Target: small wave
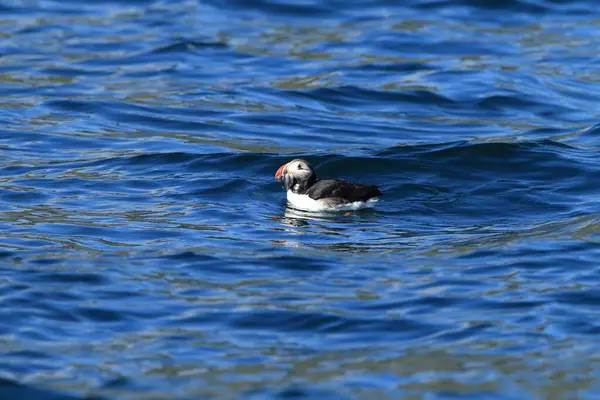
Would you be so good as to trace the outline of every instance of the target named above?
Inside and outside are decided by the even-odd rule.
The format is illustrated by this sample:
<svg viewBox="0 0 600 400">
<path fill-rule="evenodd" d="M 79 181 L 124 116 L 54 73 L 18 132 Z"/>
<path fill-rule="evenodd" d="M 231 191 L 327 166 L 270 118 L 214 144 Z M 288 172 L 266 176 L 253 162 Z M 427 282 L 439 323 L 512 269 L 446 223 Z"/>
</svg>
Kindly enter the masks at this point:
<svg viewBox="0 0 600 400">
<path fill-rule="evenodd" d="M 181 52 L 186 53 L 204 49 L 226 49 L 228 48 L 227 44 L 219 42 L 215 42 L 185 41 L 179 41 L 174 43 L 173 43 L 156 48 L 148 53 L 152 54 L 175 53 Z"/>
</svg>

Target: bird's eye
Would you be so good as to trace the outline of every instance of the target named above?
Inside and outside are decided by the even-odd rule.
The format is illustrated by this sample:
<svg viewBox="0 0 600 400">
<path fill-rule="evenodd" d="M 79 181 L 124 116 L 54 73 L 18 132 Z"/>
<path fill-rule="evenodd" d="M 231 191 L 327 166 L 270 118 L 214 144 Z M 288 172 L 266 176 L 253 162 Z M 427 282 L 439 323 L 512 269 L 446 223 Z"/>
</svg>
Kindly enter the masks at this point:
<svg viewBox="0 0 600 400">
<path fill-rule="evenodd" d="M 303 169 L 301 164 L 299 164 L 298 167 L 299 170 Z"/>
</svg>

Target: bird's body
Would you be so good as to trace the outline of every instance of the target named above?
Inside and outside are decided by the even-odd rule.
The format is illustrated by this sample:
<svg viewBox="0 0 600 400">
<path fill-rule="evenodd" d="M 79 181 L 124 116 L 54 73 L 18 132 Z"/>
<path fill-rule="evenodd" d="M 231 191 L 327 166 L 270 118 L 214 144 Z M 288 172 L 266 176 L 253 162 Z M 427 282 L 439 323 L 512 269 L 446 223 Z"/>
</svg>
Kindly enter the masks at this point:
<svg viewBox="0 0 600 400">
<path fill-rule="evenodd" d="M 276 179 L 280 180 L 285 189 L 288 202 L 292 207 L 300 210 L 321 212 L 326 211 L 347 211 L 373 207 L 382 193 L 375 185 L 367 185 L 355 183 L 344 179 L 329 179 L 321 180 L 317 179 L 316 173 L 309 163 L 301 159 L 296 159 L 281 166 L 275 175 Z"/>
<path fill-rule="evenodd" d="M 365 201 L 345 202 L 330 201 L 327 199 L 319 199 L 315 200 L 306 194 L 297 194 L 290 190 L 288 190 L 286 194 L 287 200 L 292 207 L 300 210 L 317 212 L 330 211 L 352 211 L 367 208 L 372 208 L 378 200 L 376 199 L 370 199 Z"/>
</svg>

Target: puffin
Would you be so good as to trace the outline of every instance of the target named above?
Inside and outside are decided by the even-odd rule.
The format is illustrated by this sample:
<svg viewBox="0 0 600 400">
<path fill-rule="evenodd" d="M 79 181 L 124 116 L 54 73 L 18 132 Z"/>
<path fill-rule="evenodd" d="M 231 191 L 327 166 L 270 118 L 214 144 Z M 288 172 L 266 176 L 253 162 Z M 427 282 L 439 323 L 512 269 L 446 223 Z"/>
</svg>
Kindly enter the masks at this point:
<svg viewBox="0 0 600 400">
<path fill-rule="evenodd" d="M 297 158 L 281 166 L 274 175 L 275 179 L 280 181 L 286 191 L 287 201 L 293 208 L 304 211 L 320 212 L 325 211 L 347 211 L 373 207 L 382 193 L 376 185 L 367 185 L 353 182 L 343 179 L 318 179 L 315 170 L 309 162 L 301 158 Z"/>
</svg>

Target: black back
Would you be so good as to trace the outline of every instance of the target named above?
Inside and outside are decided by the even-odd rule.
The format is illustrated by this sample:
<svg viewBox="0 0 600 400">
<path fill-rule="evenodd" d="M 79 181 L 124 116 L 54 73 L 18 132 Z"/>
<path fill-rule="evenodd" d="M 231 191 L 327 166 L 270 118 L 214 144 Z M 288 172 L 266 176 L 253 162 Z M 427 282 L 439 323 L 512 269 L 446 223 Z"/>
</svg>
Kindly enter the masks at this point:
<svg viewBox="0 0 600 400">
<path fill-rule="evenodd" d="M 368 199 L 382 195 L 382 192 L 374 185 L 357 184 L 347 180 L 335 179 L 328 179 L 326 180 L 319 180 L 305 190 L 303 194 L 308 194 L 310 198 L 316 200 L 324 198 L 340 198 L 348 202 L 363 201 L 367 201 Z"/>
</svg>

